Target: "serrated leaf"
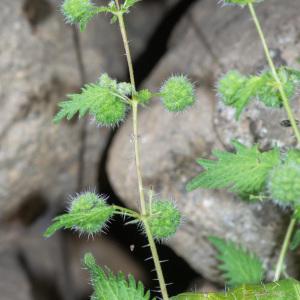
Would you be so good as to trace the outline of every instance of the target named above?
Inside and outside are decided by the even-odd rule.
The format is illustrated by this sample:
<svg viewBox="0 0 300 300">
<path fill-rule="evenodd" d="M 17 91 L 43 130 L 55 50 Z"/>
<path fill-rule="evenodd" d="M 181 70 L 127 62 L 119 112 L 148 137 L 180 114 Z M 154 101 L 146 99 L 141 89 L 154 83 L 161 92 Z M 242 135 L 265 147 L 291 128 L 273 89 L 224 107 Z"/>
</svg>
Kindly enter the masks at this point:
<svg viewBox="0 0 300 300">
<path fill-rule="evenodd" d="M 117 124 L 124 119 L 127 110 L 127 106 L 124 100 L 129 92 L 131 85 L 126 83 L 118 83 L 114 80 L 110 78 L 107 74 L 103 74 L 100 78 L 98 84 L 88 84 L 84 86 L 79 94 L 69 94 L 68 96 L 69 100 L 60 102 L 58 105 L 60 109 L 53 121 L 58 124 L 62 119 L 66 118 L 68 120 L 72 119 L 78 112 L 80 118 L 84 116 L 88 113 L 95 117 L 96 121 L 101 125 L 109 126 Z"/>
<path fill-rule="evenodd" d="M 84 265 L 88 270 L 91 276 L 91 280 L 94 291 L 92 298 L 94 300 L 150 300 L 150 291 L 145 292 L 144 285 L 140 282 L 137 283 L 132 275 L 129 275 L 127 279 L 121 271 L 118 275 L 114 275 L 111 271 L 107 269 L 105 273 L 96 263 L 94 257 L 90 254 L 86 254 L 84 258 Z"/>
<path fill-rule="evenodd" d="M 209 160 L 201 159 L 197 161 L 205 170 L 189 182 L 186 190 L 191 191 L 198 188 L 217 189 L 229 188 L 233 192 L 243 195 L 253 195 L 259 193 L 265 186 L 269 172 L 272 168 L 280 162 L 280 154 L 277 148 L 267 152 L 260 152 L 257 145 L 249 148 L 236 141 L 232 143 L 236 149 L 236 153 L 217 151 L 213 151 L 213 155 L 219 159 L 217 160 Z"/>
<path fill-rule="evenodd" d="M 257 285 L 243 285 L 239 287 L 233 289 L 229 289 L 225 292 L 209 293 L 184 293 L 177 296 L 171 298 L 171 300 L 300 300 L 300 284 L 297 280 L 293 279 L 286 279 L 279 281 L 266 284 L 262 283 Z"/>
<path fill-rule="evenodd" d="M 218 268 L 222 271 L 227 284 L 231 286 L 236 286 L 244 284 L 256 284 L 261 283 L 264 275 L 264 269 L 262 264 L 260 260 L 256 255 L 245 250 L 233 242 L 231 241 L 226 241 L 220 238 L 216 237 L 209 237 L 208 239 L 212 244 L 218 251 L 217 259 L 221 262 Z"/>
</svg>

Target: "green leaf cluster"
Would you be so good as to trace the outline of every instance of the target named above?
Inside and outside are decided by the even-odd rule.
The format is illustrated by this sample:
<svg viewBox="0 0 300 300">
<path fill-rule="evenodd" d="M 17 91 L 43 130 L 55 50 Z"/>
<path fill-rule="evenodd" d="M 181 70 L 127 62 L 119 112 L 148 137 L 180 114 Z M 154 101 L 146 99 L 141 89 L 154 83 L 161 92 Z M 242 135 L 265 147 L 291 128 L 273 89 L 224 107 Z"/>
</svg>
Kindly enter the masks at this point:
<svg viewBox="0 0 300 300">
<path fill-rule="evenodd" d="M 90 235 L 96 234 L 102 230 L 106 225 L 107 221 L 111 218 L 114 213 L 115 209 L 107 204 L 104 198 L 96 194 L 91 192 L 80 194 L 73 199 L 68 213 L 58 216 L 53 220 L 53 224 L 45 231 L 44 236 L 49 237 L 53 235 L 57 231 L 63 228 L 66 229 L 73 229 L 77 231 L 81 234 L 84 233 Z"/>
<path fill-rule="evenodd" d="M 257 284 L 261 283 L 264 276 L 264 269 L 262 263 L 258 257 L 254 254 L 247 251 L 240 247 L 236 244 L 231 241 L 226 241 L 220 238 L 216 237 L 209 237 L 209 240 L 212 244 L 218 251 L 217 259 L 219 259 L 221 263 L 218 268 L 225 274 L 223 274 L 227 284 L 231 286 L 236 286 L 244 284 Z"/>
<path fill-rule="evenodd" d="M 282 100 L 280 95 L 278 82 L 274 78 L 270 71 L 263 72 L 262 74 L 255 76 L 245 76 L 234 70 L 228 72 L 225 76 L 220 79 L 217 87 L 218 93 L 225 104 L 226 105 L 234 107 L 236 110 L 236 117 L 238 118 L 244 109 L 252 99 L 256 99 L 264 103 L 267 107 L 278 108 L 282 106 Z M 292 99 L 296 92 L 296 89 L 300 81 L 300 72 L 286 67 L 282 67 L 278 69 L 278 75 L 288 98 Z"/>
<path fill-rule="evenodd" d="M 232 191 L 242 196 L 250 195 L 254 195 L 260 192 L 265 186 L 267 182 L 269 173 L 274 167 L 280 163 L 280 152 L 276 148 L 267 152 L 263 152 L 259 151 L 258 146 L 254 145 L 253 147 L 249 148 L 238 142 L 236 140 L 232 143 L 236 150 L 236 153 L 220 151 L 213 151 L 213 155 L 219 160 L 211 160 L 201 159 L 196 161 L 206 170 L 190 181 L 187 186 L 187 190 L 191 191 L 197 188 L 219 189 L 228 188 Z"/>
<path fill-rule="evenodd" d="M 131 94 L 131 85 L 127 83 L 118 83 L 110 78 L 106 73 L 100 77 L 98 84 L 89 84 L 85 85 L 80 94 L 72 94 L 68 95 L 68 100 L 60 102 L 59 105 L 60 110 L 54 118 L 54 122 L 58 123 L 65 118 L 68 120 L 72 119 L 79 112 L 79 117 L 83 117 L 88 113 L 94 117 L 97 123 L 103 126 L 114 126 L 124 120 L 128 106 L 126 102 L 128 94 Z"/>
<path fill-rule="evenodd" d="M 114 275 L 111 271 L 104 272 L 96 263 L 94 257 L 90 254 L 86 254 L 84 258 L 84 265 L 88 270 L 91 276 L 91 281 L 94 291 L 93 296 L 90 298 L 93 300 L 150 300 L 150 291 L 145 292 L 144 285 L 140 282 L 137 283 L 132 275 L 129 275 L 127 280 L 123 273 L 120 272 L 118 275 Z"/>
</svg>

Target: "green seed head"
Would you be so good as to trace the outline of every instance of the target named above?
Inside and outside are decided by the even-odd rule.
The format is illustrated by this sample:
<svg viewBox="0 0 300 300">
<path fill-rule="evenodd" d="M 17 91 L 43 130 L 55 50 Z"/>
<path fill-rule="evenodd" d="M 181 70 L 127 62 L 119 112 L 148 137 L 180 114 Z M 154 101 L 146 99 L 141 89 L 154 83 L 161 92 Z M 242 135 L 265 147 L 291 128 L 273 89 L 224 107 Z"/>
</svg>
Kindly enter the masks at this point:
<svg viewBox="0 0 300 300">
<path fill-rule="evenodd" d="M 285 159 L 287 163 L 292 163 L 299 164 L 300 166 L 300 150 L 294 149 L 292 149 L 288 151 Z"/>
<path fill-rule="evenodd" d="M 80 25 L 81 31 L 85 29 L 87 24 L 90 20 L 96 13 L 96 7 L 92 4 L 90 0 L 65 0 L 62 5 L 62 12 L 65 16 L 66 22 L 73 24 L 79 23 Z"/>
<path fill-rule="evenodd" d="M 175 234 L 180 224 L 181 220 L 181 215 L 179 211 L 173 202 L 166 200 L 155 200 L 148 208 L 149 218 L 148 220 L 151 231 L 154 237 L 159 240 L 167 238 Z"/>
<path fill-rule="evenodd" d="M 152 97 L 152 93 L 147 89 L 143 89 L 138 92 L 136 96 L 137 100 L 140 104 L 146 104 L 150 101 Z"/>
<path fill-rule="evenodd" d="M 117 125 L 125 119 L 127 109 L 127 105 L 119 98 L 108 88 L 103 87 L 99 87 L 99 101 L 95 102 L 91 109 L 91 114 L 94 116 L 97 123 L 102 126 L 113 126 Z"/>
<path fill-rule="evenodd" d="M 69 215 L 75 217 L 73 218 L 77 220 L 73 226 L 73 228 L 81 233 L 87 233 L 88 235 L 92 235 L 102 231 L 101 230 L 105 227 L 106 222 L 110 219 L 114 212 L 114 208 L 108 205 L 107 204 L 105 198 L 96 194 L 92 192 L 88 192 L 81 194 L 77 195 L 72 201 L 69 210 Z"/>
<path fill-rule="evenodd" d="M 168 111 L 174 112 L 178 112 L 182 111 L 186 109 L 190 106 L 194 104 L 195 100 L 194 86 L 187 78 L 186 76 L 181 75 L 179 76 L 173 76 L 168 79 L 161 88 L 161 91 L 160 91 L 163 104 Z"/>
<path fill-rule="evenodd" d="M 277 167 L 271 172 L 269 180 L 268 187 L 272 199 L 276 201 L 285 206 L 293 204 L 300 205 L 300 165 L 293 162 L 283 164 Z"/>
<path fill-rule="evenodd" d="M 246 84 L 247 80 L 247 78 L 239 73 L 238 71 L 233 70 L 231 71 L 230 71 L 223 77 L 219 80 L 217 88 L 219 94 L 223 101 L 226 105 L 231 105 L 235 103 L 235 102 L 239 100 L 240 92 L 241 88 Z"/>
</svg>

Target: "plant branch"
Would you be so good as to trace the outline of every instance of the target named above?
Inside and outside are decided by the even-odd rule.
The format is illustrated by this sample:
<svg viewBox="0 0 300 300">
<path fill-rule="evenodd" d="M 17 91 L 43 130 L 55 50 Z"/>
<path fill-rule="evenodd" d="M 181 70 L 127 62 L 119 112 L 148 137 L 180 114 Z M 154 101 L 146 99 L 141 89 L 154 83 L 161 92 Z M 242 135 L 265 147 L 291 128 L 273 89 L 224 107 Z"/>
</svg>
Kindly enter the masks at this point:
<svg viewBox="0 0 300 300">
<path fill-rule="evenodd" d="M 253 4 L 249 2 L 248 6 L 255 25 L 263 46 L 266 57 L 273 76 L 278 85 L 278 89 L 282 99 L 284 107 L 288 116 L 289 120 L 291 124 L 295 135 L 297 139 L 297 143 L 300 144 L 300 133 L 287 96 L 285 92 L 284 88 L 279 76 L 272 58 L 270 52 L 268 45 L 261 26 L 254 8 Z M 277 263 L 274 277 L 274 281 L 279 281 L 280 277 L 283 267 L 285 258 L 287 253 L 293 232 L 297 223 L 296 219 L 292 218 L 288 227 L 280 253 Z"/>
<path fill-rule="evenodd" d="M 134 136 L 134 147 L 135 157 L 136 169 L 138 184 L 140 203 L 140 208 L 144 226 L 145 230 L 148 240 L 154 263 L 158 278 L 163 300 L 169 300 L 165 282 L 155 242 L 147 220 L 147 214 L 143 184 L 142 174 L 141 169 L 140 154 L 140 150 L 138 128 L 138 103 L 135 99 L 136 89 L 135 81 L 134 72 L 131 54 L 124 20 L 123 13 L 119 12 L 117 16 L 124 46 L 129 70 L 130 79 L 133 91 L 133 95 L 131 103 L 132 107 L 133 134 Z M 119 0 L 115 0 L 116 6 L 120 10 Z"/>
<path fill-rule="evenodd" d="M 267 60 L 273 76 L 278 85 L 278 89 L 282 98 L 284 107 L 287 113 L 289 120 L 290 121 L 295 135 L 297 139 L 298 144 L 300 144 L 300 132 L 298 127 L 289 102 L 289 100 L 285 92 L 281 81 L 279 77 L 270 53 L 269 47 L 268 46 L 262 29 L 259 21 L 256 14 L 254 7 L 252 3 L 249 3 L 248 6 L 252 17 L 259 35 L 262 43 Z"/>
<path fill-rule="evenodd" d="M 278 281 L 282 272 L 283 267 L 285 258 L 287 253 L 294 229 L 297 222 L 298 221 L 294 218 L 292 218 L 286 233 L 285 236 L 284 240 L 276 266 L 274 278 L 274 281 Z"/>
<path fill-rule="evenodd" d="M 144 218 L 143 221 L 146 234 L 148 238 L 150 250 L 151 250 L 152 255 L 156 271 L 160 285 L 161 292 L 163 299 L 163 300 L 167 300 L 169 299 L 163 274 L 159 257 L 152 233 L 149 226 L 147 219 L 148 218 Z"/>
</svg>

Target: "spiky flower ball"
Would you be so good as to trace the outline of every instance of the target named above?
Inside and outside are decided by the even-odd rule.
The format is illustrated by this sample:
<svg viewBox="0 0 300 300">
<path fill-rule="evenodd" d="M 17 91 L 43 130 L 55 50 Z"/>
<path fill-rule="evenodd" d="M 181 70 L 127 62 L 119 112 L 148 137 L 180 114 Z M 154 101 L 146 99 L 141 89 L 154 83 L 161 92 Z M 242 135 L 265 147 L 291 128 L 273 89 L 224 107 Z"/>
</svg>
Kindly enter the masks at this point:
<svg viewBox="0 0 300 300">
<path fill-rule="evenodd" d="M 92 103 L 91 110 L 91 114 L 94 116 L 97 123 L 102 126 L 114 126 L 123 121 L 126 115 L 127 107 L 126 103 L 125 103 L 119 98 L 115 95 L 111 89 L 105 87 L 97 86 L 98 94 L 94 94 L 96 100 Z M 92 94 L 97 91 L 91 91 Z"/>
<path fill-rule="evenodd" d="M 175 234 L 181 221 L 181 215 L 179 211 L 173 202 L 168 200 L 154 200 L 148 208 L 149 217 L 148 222 L 152 233 L 154 237 L 159 240 L 162 239 L 167 238 Z"/>
<path fill-rule="evenodd" d="M 97 12 L 97 8 L 92 4 L 90 0 L 65 0 L 62 5 L 61 9 L 63 14 L 64 14 L 65 18 L 68 23 L 73 24 L 79 23 L 80 25 L 80 29 L 83 30 L 85 29 L 87 24 L 90 20 Z"/>
<path fill-rule="evenodd" d="M 300 205 L 300 165 L 293 162 L 283 164 L 277 167 L 271 172 L 269 180 L 268 187 L 270 194 L 273 200 L 278 202 L 286 206 L 292 204 Z"/>
<path fill-rule="evenodd" d="M 228 72 L 225 76 L 220 79 L 217 86 L 218 92 L 221 97 L 223 101 L 226 105 L 232 105 L 237 101 L 239 101 L 240 92 L 245 85 L 247 81 L 247 77 L 242 75 L 237 71 L 233 70 Z"/>
<path fill-rule="evenodd" d="M 138 92 L 136 96 L 137 100 L 140 104 L 147 104 L 151 99 L 153 95 L 152 94 L 148 89 L 144 89 L 139 91 Z"/>
<path fill-rule="evenodd" d="M 88 192 L 79 194 L 75 197 L 72 200 L 68 213 L 62 215 L 55 218 L 53 223 L 47 230 L 44 235 L 49 238 L 52 235 L 58 230 L 62 228 L 69 229 L 75 229 L 76 231 L 90 235 L 93 235 L 100 232 L 105 226 L 106 222 L 110 219 L 114 212 L 114 208 L 106 204 L 105 198 L 92 192 Z"/>
<path fill-rule="evenodd" d="M 177 76 L 172 76 L 165 82 L 160 91 L 162 102 L 166 109 L 172 112 L 178 112 L 182 111 L 186 109 L 190 106 L 194 104 L 195 100 L 195 96 L 194 87 L 192 83 L 188 80 L 186 76 L 182 75 Z"/>
</svg>

